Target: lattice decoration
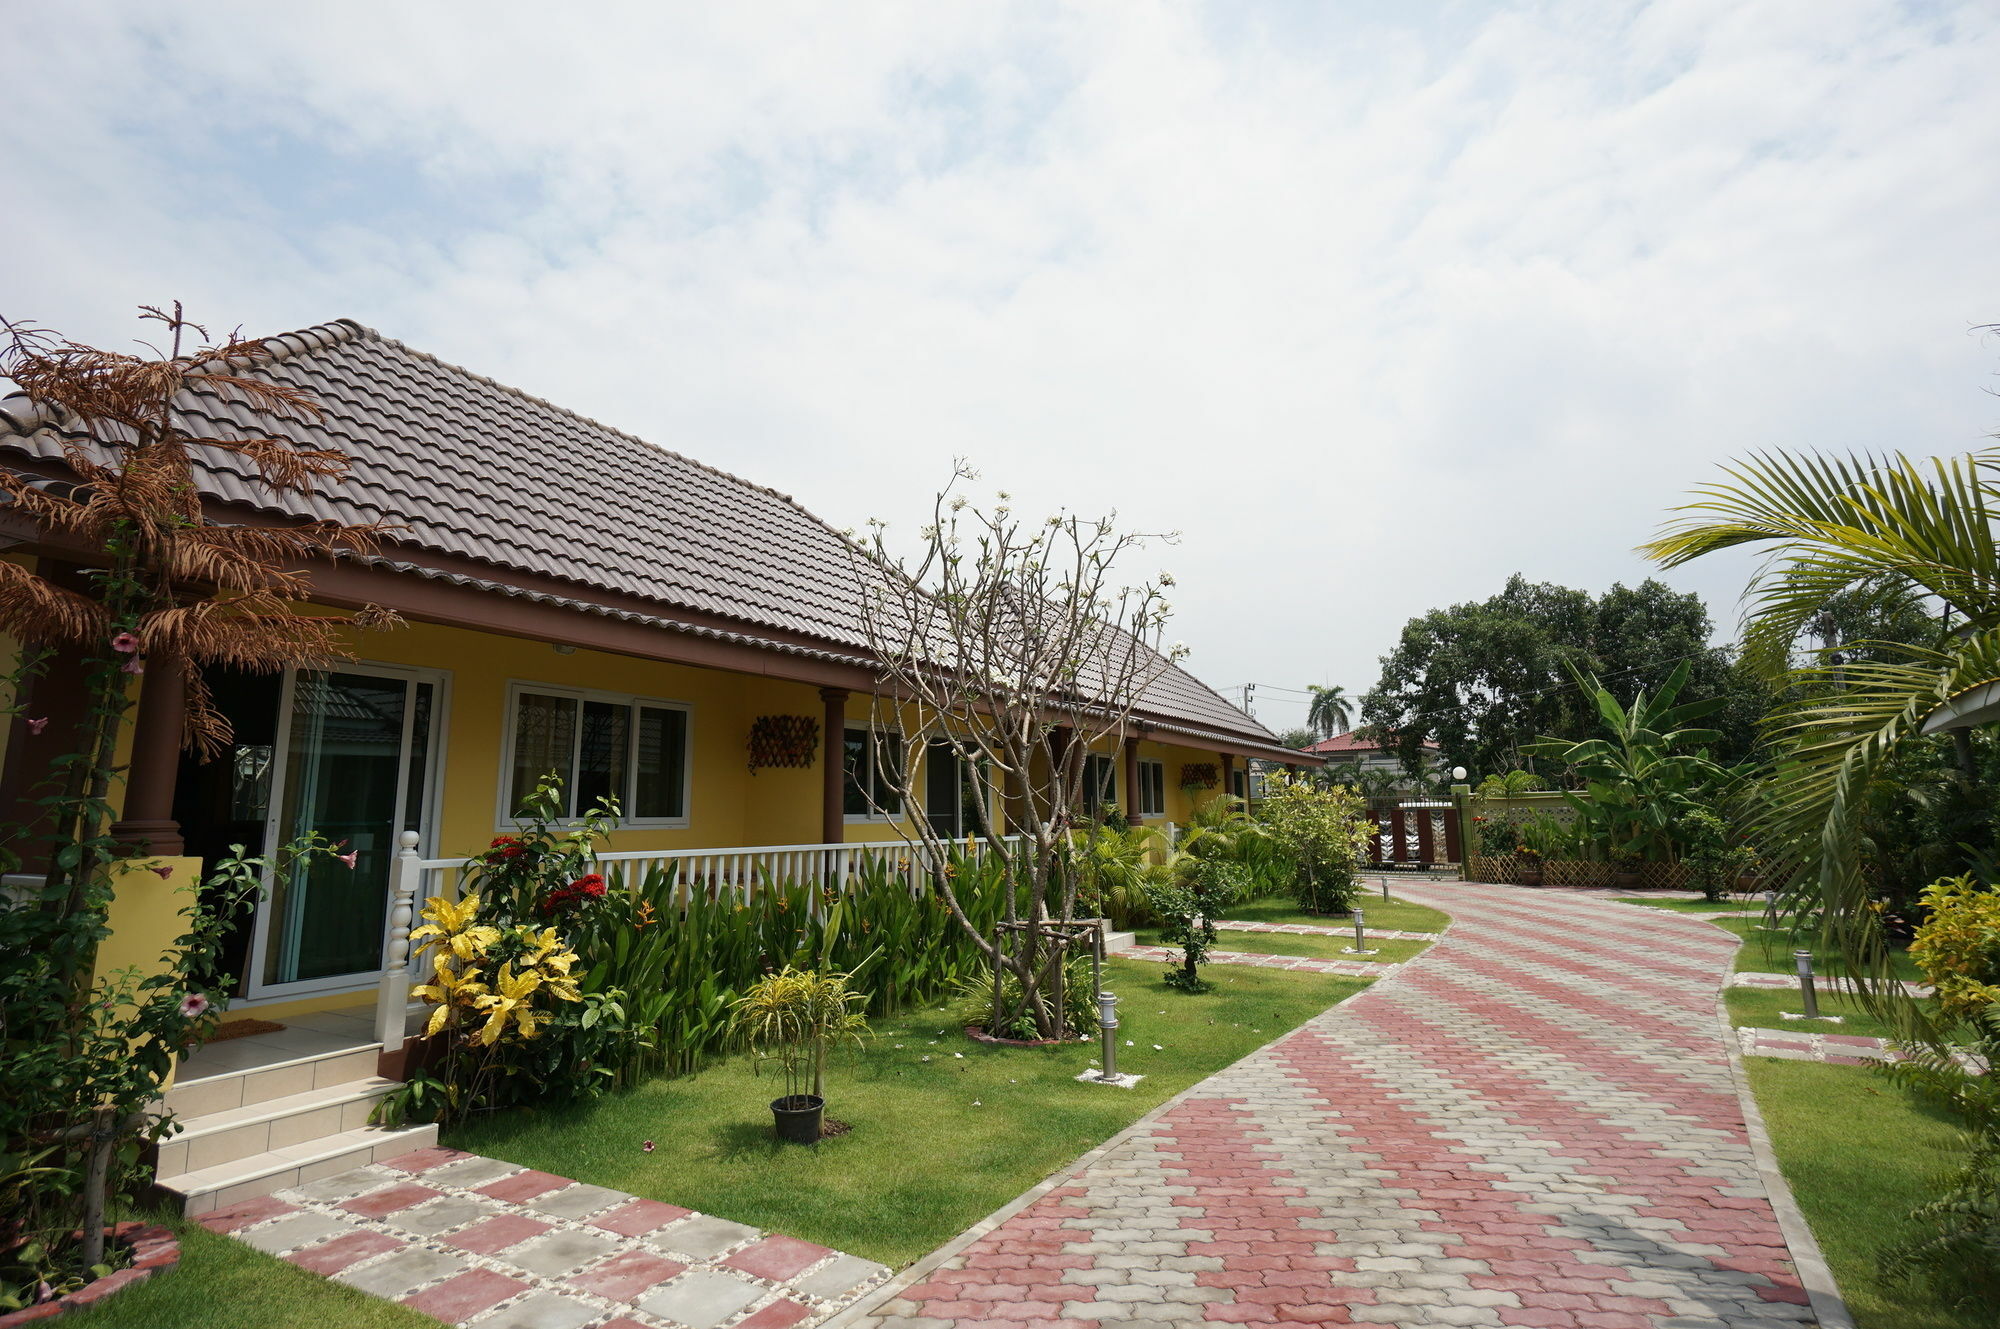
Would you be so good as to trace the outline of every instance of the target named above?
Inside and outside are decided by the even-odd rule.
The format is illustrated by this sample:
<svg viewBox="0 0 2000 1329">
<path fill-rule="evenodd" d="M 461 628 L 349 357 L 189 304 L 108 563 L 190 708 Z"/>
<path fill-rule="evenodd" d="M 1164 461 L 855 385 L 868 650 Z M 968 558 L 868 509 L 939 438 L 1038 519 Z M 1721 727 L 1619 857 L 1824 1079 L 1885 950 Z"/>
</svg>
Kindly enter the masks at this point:
<svg viewBox="0 0 2000 1329">
<path fill-rule="evenodd" d="M 820 748 L 820 721 L 809 715 L 766 715 L 754 719 L 748 738 L 749 768 L 753 774 L 760 768 L 794 768 L 811 766 Z"/>
<path fill-rule="evenodd" d="M 1182 789 L 1194 789 L 1211 790 L 1217 787 L 1219 780 L 1217 766 L 1213 763 L 1186 763 L 1181 766 L 1180 785 Z"/>
<path fill-rule="evenodd" d="M 1608 862 L 1585 860 L 1541 860 L 1543 885 L 1563 887 L 1609 887 L 1614 885 L 1615 865 Z M 1524 859 L 1515 855 L 1487 857 L 1470 856 L 1466 868 L 1469 879 L 1507 884 L 1518 882 Z M 1638 867 L 1640 889 L 1691 889 L 1692 872 L 1682 863 L 1643 862 Z"/>
</svg>

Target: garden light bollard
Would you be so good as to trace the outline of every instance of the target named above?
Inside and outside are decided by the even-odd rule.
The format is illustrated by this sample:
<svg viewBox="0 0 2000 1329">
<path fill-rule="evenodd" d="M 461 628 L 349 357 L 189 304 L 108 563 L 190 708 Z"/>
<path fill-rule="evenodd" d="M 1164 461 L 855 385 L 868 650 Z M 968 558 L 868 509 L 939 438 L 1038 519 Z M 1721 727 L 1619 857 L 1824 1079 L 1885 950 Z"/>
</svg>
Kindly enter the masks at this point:
<svg viewBox="0 0 2000 1329">
<path fill-rule="evenodd" d="M 1805 1019 L 1821 1019 L 1818 1009 L 1812 964 L 1812 953 L 1808 950 L 1798 950 L 1793 953 L 1799 980 Z"/>
<path fill-rule="evenodd" d="M 1100 1074 L 1101 1079 L 1111 1080 L 1116 1078 L 1116 1031 L 1118 1027 L 1116 1013 L 1117 995 L 1101 990 L 1098 995 L 1103 1064 Z"/>
<path fill-rule="evenodd" d="M 1378 883 L 1380 887 L 1382 898 L 1385 904 L 1391 902 L 1389 880 L 1386 875 L 1378 878 Z"/>
<path fill-rule="evenodd" d="M 1378 952 L 1366 947 L 1364 911 L 1358 905 L 1352 910 L 1354 933 L 1354 946 L 1348 949 L 1349 953 L 1360 955 L 1370 955 Z"/>
</svg>

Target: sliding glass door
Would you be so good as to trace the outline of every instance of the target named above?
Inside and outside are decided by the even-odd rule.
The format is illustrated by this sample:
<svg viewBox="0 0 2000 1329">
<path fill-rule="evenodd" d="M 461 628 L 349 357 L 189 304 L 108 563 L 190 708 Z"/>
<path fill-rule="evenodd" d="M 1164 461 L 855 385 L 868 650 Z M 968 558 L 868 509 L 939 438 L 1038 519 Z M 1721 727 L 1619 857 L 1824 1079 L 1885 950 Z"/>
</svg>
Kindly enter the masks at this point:
<svg viewBox="0 0 2000 1329">
<path fill-rule="evenodd" d="M 260 913 L 251 984 L 252 997 L 286 995 L 356 985 L 379 972 L 399 834 L 405 829 L 428 832 L 442 711 L 443 675 L 355 665 L 335 670 L 293 673 L 287 677 L 278 738 L 277 768 L 266 843 L 274 852 L 313 833 L 353 854 L 353 867 L 323 855 L 271 878 Z"/>
</svg>

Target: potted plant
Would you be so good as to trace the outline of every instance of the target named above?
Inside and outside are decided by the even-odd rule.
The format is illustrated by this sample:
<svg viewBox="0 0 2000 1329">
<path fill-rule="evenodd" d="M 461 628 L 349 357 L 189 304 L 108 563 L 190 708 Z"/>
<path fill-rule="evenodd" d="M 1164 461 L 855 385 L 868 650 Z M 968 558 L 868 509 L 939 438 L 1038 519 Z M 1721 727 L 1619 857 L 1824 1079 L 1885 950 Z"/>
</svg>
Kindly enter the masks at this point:
<svg viewBox="0 0 2000 1329">
<path fill-rule="evenodd" d="M 851 1008 L 865 1000 L 867 995 L 847 988 L 848 975 L 786 968 L 761 978 L 734 1005 L 734 1026 L 760 1064 L 770 1059 L 780 1063 L 787 1093 L 771 1102 L 776 1134 L 782 1142 L 817 1143 L 823 1129 L 825 1063 L 830 1047 L 849 1038 L 858 1044 L 868 1031 L 864 1014 Z"/>
<path fill-rule="evenodd" d="M 1521 840 L 1515 846 L 1514 852 L 1516 857 L 1518 884 L 1525 886 L 1541 886 L 1543 882 L 1543 865 L 1540 851 Z"/>
<path fill-rule="evenodd" d="M 1640 885 L 1642 855 L 1630 849 L 1614 850 L 1611 856 L 1613 886 L 1620 889 L 1632 889 Z"/>
</svg>

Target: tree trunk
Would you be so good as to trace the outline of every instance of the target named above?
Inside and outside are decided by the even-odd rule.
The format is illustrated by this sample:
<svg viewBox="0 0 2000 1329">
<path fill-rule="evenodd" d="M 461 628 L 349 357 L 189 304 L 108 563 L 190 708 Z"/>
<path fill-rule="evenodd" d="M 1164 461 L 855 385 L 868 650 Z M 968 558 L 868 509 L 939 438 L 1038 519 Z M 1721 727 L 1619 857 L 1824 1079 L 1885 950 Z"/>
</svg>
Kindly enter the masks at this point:
<svg viewBox="0 0 2000 1329">
<path fill-rule="evenodd" d="M 100 1107 L 93 1113 L 89 1137 L 89 1153 L 83 1199 L 82 1231 L 83 1261 L 86 1267 L 101 1264 L 105 1257 L 104 1219 L 109 1166 L 117 1141 L 116 1108 Z"/>
</svg>

